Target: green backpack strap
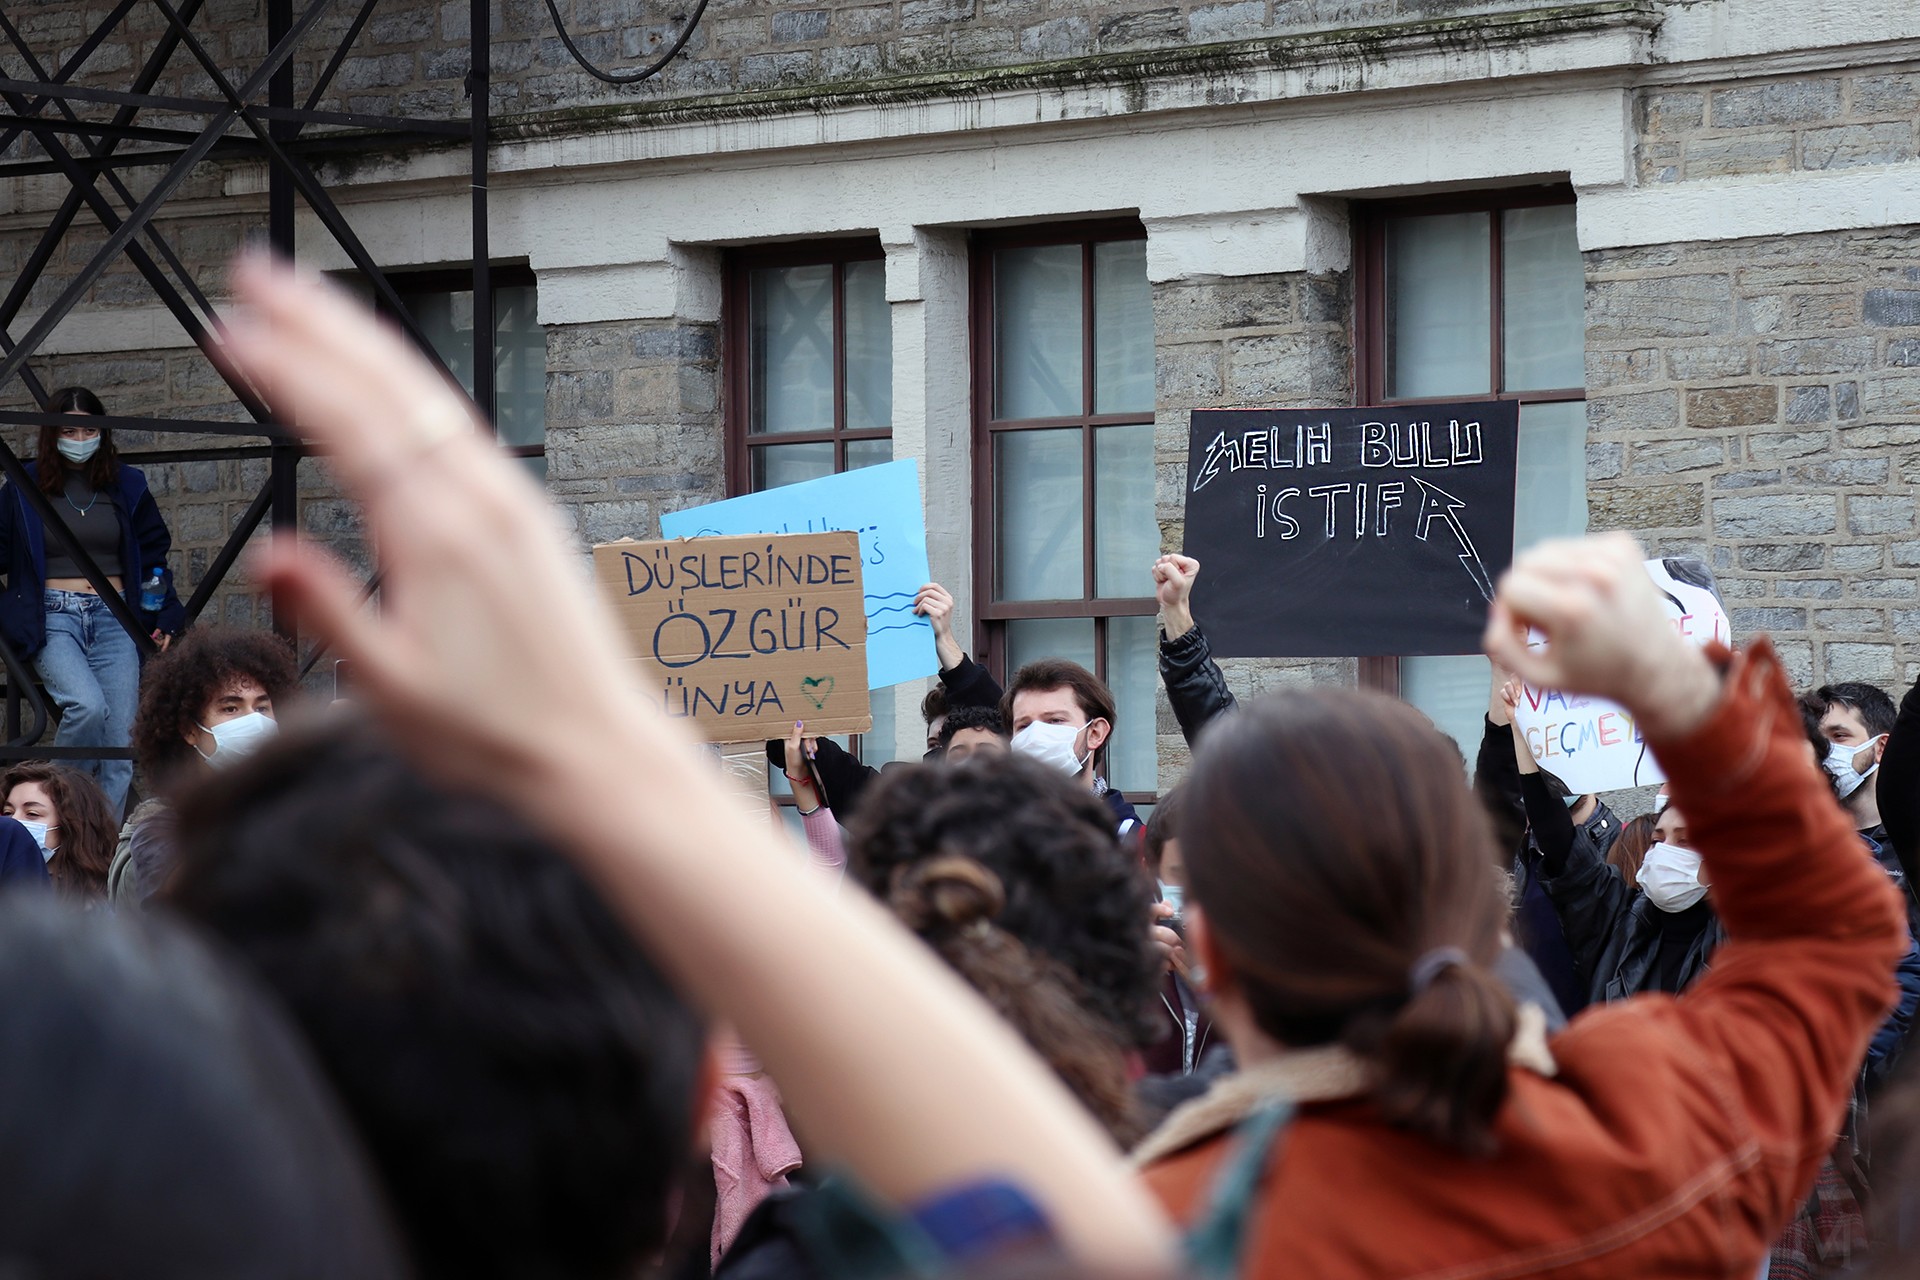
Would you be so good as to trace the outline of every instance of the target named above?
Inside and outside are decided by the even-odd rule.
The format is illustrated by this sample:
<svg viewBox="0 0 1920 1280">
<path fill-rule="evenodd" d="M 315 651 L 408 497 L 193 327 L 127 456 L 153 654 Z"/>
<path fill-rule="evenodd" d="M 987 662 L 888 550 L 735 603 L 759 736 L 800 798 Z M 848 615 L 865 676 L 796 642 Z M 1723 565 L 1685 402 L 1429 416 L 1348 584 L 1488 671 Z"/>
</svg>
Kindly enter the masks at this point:
<svg viewBox="0 0 1920 1280">
<path fill-rule="evenodd" d="M 1239 1275 L 1250 1221 L 1258 1204 L 1258 1194 L 1273 1150 L 1296 1114 L 1292 1101 L 1278 1098 L 1265 1104 L 1238 1125 L 1229 1151 L 1209 1191 L 1203 1212 L 1185 1237 L 1185 1255 L 1192 1274 L 1202 1280 L 1228 1280 Z"/>
</svg>

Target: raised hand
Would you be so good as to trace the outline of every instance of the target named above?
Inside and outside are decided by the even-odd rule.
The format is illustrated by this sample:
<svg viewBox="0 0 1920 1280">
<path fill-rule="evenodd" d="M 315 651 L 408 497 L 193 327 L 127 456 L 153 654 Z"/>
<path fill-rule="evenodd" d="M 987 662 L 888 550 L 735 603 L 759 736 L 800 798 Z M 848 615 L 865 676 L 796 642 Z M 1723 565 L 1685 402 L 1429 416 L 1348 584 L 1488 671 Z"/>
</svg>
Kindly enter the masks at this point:
<svg viewBox="0 0 1920 1280">
<path fill-rule="evenodd" d="M 928 583 L 922 587 L 916 595 L 913 608 L 915 612 L 928 618 L 934 632 L 937 652 L 941 669 L 949 670 L 958 665 L 966 654 L 952 633 L 954 601 L 949 591 L 938 583 Z"/>
<path fill-rule="evenodd" d="M 1201 566 L 1196 559 L 1175 553 L 1161 555 L 1152 568 L 1156 599 L 1159 605 L 1163 630 L 1169 640 L 1177 638 L 1193 628 L 1194 623 L 1190 610 L 1190 596 Z"/>
<path fill-rule="evenodd" d="M 1531 684 L 1606 697 L 1632 710 L 1650 735 L 1674 735 L 1686 732 L 1706 719 L 1719 694 L 1719 680 L 1700 650 L 1679 636 L 1668 621 L 1663 602 L 1644 568 L 1644 552 L 1631 536 L 1617 533 L 1544 543 L 1520 556 L 1500 581 L 1483 640 L 1488 656 Z M 1530 648 L 1525 636 L 1529 626 L 1546 637 L 1543 648 Z"/>
</svg>

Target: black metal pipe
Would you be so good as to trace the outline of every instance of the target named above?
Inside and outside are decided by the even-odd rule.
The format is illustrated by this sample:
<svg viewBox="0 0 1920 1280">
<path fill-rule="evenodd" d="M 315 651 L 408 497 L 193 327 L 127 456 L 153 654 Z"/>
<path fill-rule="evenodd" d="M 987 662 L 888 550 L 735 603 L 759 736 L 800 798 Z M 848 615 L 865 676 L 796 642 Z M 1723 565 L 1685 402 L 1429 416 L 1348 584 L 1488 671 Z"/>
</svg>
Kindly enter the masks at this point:
<svg viewBox="0 0 1920 1280">
<path fill-rule="evenodd" d="M 496 364 L 497 329 L 491 275 L 488 216 L 490 85 L 490 0 L 470 0 L 470 34 L 471 66 L 466 88 L 470 98 L 471 236 L 473 308 L 473 399 L 489 423 L 497 423 Z"/>
<path fill-rule="evenodd" d="M 118 0 L 118 2 L 67 60 L 51 80 L 56 84 L 65 85 L 80 69 L 91 55 L 140 0 Z M 0 134 L 0 153 L 4 153 L 19 137 L 21 130 L 16 128 Z M 36 114 L 52 101 L 51 95 L 41 97 L 30 105 L 30 112 Z"/>
<path fill-rule="evenodd" d="M 260 437 L 291 442 L 298 438 L 290 428 L 271 422 L 233 422 L 209 420 L 160 418 L 139 416 L 105 415 L 91 418 L 89 424 L 116 431 L 139 430 L 178 434 L 209 434 Z M 62 426 L 72 424 L 64 415 L 32 410 L 0 410 L 0 425 L 31 426 Z"/>
<path fill-rule="evenodd" d="M 202 576 L 200 583 L 185 606 L 187 625 L 191 626 L 196 621 L 255 532 L 273 504 L 275 493 L 275 482 L 271 479 L 262 487 Z"/>
</svg>

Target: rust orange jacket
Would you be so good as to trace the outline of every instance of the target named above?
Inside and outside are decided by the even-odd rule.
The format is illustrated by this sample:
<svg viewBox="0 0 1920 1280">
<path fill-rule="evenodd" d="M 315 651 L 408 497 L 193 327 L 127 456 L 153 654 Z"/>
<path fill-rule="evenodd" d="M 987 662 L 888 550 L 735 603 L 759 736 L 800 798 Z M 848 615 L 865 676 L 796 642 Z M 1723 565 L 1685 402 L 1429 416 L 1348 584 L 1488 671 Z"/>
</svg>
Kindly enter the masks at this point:
<svg viewBox="0 0 1920 1280">
<path fill-rule="evenodd" d="M 1558 1073 L 1548 1077 L 1514 1067 L 1509 1097 L 1496 1121 L 1497 1155 L 1476 1160 L 1385 1124 L 1364 1099 L 1304 1106 L 1271 1157 L 1246 1239 L 1244 1275 L 1309 1280 L 1410 1277 L 1438 1280 L 1708 1277 L 1750 1280 L 1768 1246 L 1809 1191 L 1817 1165 L 1833 1144 L 1867 1041 L 1895 998 L 1894 966 L 1907 947 L 1901 903 L 1812 764 L 1786 679 L 1764 638 L 1728 665 L 1723 696 L 1708 721 L 1683 739 L 1652 743 L 1703 859 L 1713 901 L 1730 934 L 1702 978 L 1681 997 L 1645 996 L 1587 1010 L 1550 1042 Z M 1178 1219 L 1189 1222 L 1202 1211 L 1214 1173 L 1230 1144 L 1231 1116 L 1146 1168 L 1148 1183 Z"/>
</svg>

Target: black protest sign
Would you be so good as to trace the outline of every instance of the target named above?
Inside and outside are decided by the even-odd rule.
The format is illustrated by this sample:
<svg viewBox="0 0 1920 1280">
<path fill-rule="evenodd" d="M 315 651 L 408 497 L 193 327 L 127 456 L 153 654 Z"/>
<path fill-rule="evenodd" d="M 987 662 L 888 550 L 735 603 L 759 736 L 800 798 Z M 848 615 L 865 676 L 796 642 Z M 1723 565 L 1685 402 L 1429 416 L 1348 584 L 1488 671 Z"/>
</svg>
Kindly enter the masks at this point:
<svg viewBox="0 0 1920 1280">
<path fill-rule="evenodd" d="M 1488 401 L 1353 409 L 1197 410 L 1191 416 L 1184 550 L 1203 564 L 1192 607 L 1217 656 L 1413 656 L 1477 653 L 1494 582 L 1511 560 L 1516 480 L 1517 407 L 1513 402 Z"/>
</svg>

